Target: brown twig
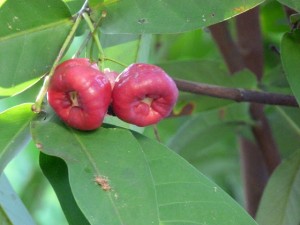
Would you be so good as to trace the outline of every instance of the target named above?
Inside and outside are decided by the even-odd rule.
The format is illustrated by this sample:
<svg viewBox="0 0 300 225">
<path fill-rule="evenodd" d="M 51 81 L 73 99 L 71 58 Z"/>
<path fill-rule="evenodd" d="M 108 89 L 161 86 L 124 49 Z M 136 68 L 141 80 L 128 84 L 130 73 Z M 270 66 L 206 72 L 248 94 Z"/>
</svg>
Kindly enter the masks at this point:
<svg viewBox="0 0 300 225">
<path fill-rule="evenodd" d="M 220 98 L 224 99 L 228 99 L 239 102 L 252 102 L 273 105 L 281 105 L 285 106 L 298 107 L 298 104 L 294 96 L 290 95 L 285 95 L 281 94 L 258 91 L 248 90 L 240 88 L 231 88 L 214 85 L 200 83 L 183 80 L 175 79 L 174 80 L 179 90 L 186 92 Z"/>
</svg>

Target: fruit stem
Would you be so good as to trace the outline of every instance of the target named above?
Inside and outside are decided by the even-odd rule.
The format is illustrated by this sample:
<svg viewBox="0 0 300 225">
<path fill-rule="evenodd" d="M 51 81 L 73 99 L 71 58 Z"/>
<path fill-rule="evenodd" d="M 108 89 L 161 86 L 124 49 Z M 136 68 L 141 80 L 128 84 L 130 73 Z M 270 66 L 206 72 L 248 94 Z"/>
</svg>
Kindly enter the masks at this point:
<svg viewBox="0 0 300 225">
<path fill-rule="evenodd" d="M 99 59 L 100 57 L 101 65 L 101 66 L 103 70 L 105 66 L 104 65 L 104 61 L 105 57 L 104 55 L 104 51 L 101 44 L 98 36 L 94 26 L 89 16 L 85 11 L 82 15 L 86 22 L 89 27 L 90 30 L 97 47 L 100 54 L 100 55 Z"/>
<path fill-rule="evenodd" d="M 47 93 L 47 91 L 51 78 L 53 75 L 56 67 L 60 61 L 69 45 L 81 21 L 81 16 L 84 12 L 84 10 L 80 10 L 80 12 L 78 13 L 74 23 L 71 29 L 62 46 L 56 58 L 48 75 L 45 77 L 43 86 L 42 87 L 39 93 L 33 106 L 32 107 L 32 111 L 36 113 L 38 113 L 41 111 L 43 100 L 45 96 Z"/>
<path fill-rule="evenodd" d="M 101 24 L 104 18 L 106 17 L 107 13 L 106 11 L 102 11 L 101 17 L 100 17 L 98 21 L 94 27 L 95 29 L 93 33 L 91 32 L 88 33 L 88 34 L 82 43 L 77 51 L 72 58 L 76 58 L 79 57 L 82 52 L 86 47 L 92 36 L 94 32 L 98 30 L 97 29 Z"/>
</svg>

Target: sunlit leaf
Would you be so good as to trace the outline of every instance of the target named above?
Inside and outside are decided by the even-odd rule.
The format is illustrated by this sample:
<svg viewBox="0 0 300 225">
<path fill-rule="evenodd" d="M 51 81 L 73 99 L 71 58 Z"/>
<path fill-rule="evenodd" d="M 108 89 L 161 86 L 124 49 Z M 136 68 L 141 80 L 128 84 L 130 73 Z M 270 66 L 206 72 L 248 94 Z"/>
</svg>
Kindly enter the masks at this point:
<svg viewBox="0 0 300 225">
<path fill-rule="evenodd" d="M 66 6 L 62 1 L 58 0 L 46 1 L 48 0 L 37 0 L 29 3 L 25 1 L 9 0 L 4 3 L 0 9 L 0 50 L 0 87 L 5 88 L 10 88 L 14 86 L 39 77 L 49 70 L 69 30 L 72 23 L 70 12 Z M 18 89 L 13 92 L 19 92 Z"/>
<path fill-rule="evenodd" d="M 40 78 L 36 78 L 36 79 L 31 80 L 18 85 L 14 86 L 11 88 L 4 88 L 0 87 L 0 96 L 11 96 L 23 91 L 29 88 L 40 80 Z"/>
<path fill-rule="evenodd" d="M 5 167 L 14 157 L 20 151 L 27 145 L 30 140 L 29 124 L 35 114 L 31 110 L 31 105 L 33 104 L 27 103 L 29 104 L 24 104 L 17 106 L 5 111 L 0 114 L 0 125 L 1 129 L 0 142 L 0 172 L 2 172 Z"/>
<path fill-rule="evenodd" d="M 94 0 L 91 8 L 99 14 L 99 10 L 105 10 L 107 15 L 103 22 L 102 29 L 103 33 L 178 33 L 205 27 L 223 21 L 248 10 L 263 2 L 262 0 L 248 0 L 250 1 L 238 0 L 215 1 L 205 0 L 187 0 L 183 1 L 179 0 L 162 0 L 158 1 L 144 0 L 129 0 L 125 1 L 113 0 L 101 2 L 96 3 Z"/>
<path fill-rule="evenodd" d="M 8 109 L 13 107 L 24 103 L 25 102 L 33 102 L 35 101 L 40 89 L 41 89 L 43 82 L 43 80 L 39 80 L 38 82 L 34 84 L 30 87 L 20 93 L 16 95 L 12 96 L 2 99 L 0 99 L 0 112 Z"/>
</svg>

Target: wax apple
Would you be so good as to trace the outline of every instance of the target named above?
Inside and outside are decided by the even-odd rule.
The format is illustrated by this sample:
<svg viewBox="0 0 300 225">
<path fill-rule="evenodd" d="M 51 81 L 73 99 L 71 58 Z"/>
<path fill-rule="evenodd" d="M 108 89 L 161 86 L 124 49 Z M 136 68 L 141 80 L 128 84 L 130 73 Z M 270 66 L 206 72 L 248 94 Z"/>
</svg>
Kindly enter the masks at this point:
<svg viewBox="0 0 300 225">
<path fill-rule="evenodd" d="M 112 71 L 108 68 L 105 68 L 103 71 L 103 72 L 108 79 L 111 84 L 112 90 L 114 87 L 114 86 L 117 76 L 118 78 L 119 73 L 115 72 L 116 71 Z"/>
<path fill-rule="evenodd" d="M 101 126 L 111 100 L 111 86 L 109 81 L 105 75 L 99 70 L 95 64 L 90 63 L 88 59 L 72 59 L 63 63 L 57 67 L 52 78 L 51 79 L 48 91 L 48 101 L 51 106 L 58 115 L 65 123 L 74 128 L 82 130 L 92 130 Z"/>
<path fill-rule="evenodd" d="M 178 94 L 178 90 L 176 84 L 168 74 L 158 66 L 142 63 L 137 63 L 131 65 L 121 73 L 115 83 L 112 96 L 113 99 L 112 106 L 114 113 L 122 120 L 138 126 L 146 126 L 157 123 L 162 119 L 168 116 L 171 112 L 177 100 Z"/>
</svg>

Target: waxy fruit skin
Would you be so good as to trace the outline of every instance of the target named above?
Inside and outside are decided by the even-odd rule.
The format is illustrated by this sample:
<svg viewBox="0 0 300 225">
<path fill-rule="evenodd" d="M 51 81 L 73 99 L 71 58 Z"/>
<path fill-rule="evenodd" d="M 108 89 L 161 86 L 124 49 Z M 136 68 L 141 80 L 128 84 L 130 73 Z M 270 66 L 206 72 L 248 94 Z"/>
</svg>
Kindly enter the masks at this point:
<svg viewBox="0 0 300 225">
<path fill-rule="evenodd" d="M 115 81 L 119 74 L 120 73 L 114 72 L 116 71 L 111 71 L 111 70 L 106 68 L 106 69 L 103 70 L 103 72 L 110 82 L 111 84 L 112 90 L 114 87 Z"/>
<path fill-rule="evenodd" d="M 171 112 L 178 98 L 178 90 L 174 81 L 169 77 L 167 73 L 157 66 L 143 63 L 135 63 L 137 64 L 132 64 L 128 67 L 120 74 L 115 83 L 112 95 L 113 100 L 112 104 L 113 112 L 123 121 L 140 126 L 146 126 L 157 123 L 162 119 L 168 116 Z"/>
<path fill-rule="evenodd" d="M 72 59 L 66 61 L 58 66 L 55 71 L 50 83 L 47 96 L 48 98 L 48 102 L 57 114 L 65 123 L 74 128 L 81 130 L 93 130 L 101 126 L 111 100 L 111 84 L 103 73 L 99 71 L 95 64 L 90 64 L 88 59 Z"/>
</svg>

